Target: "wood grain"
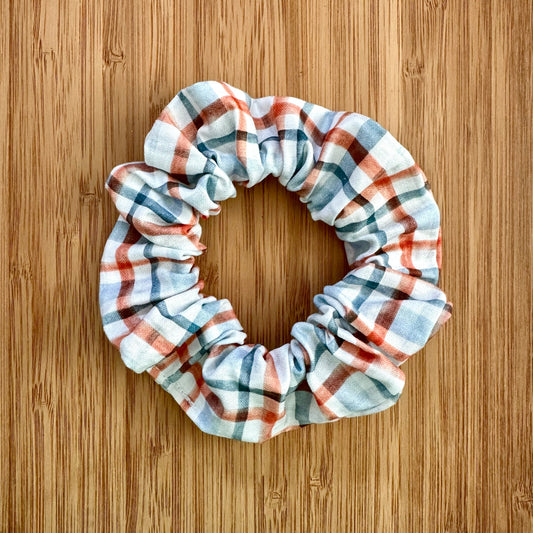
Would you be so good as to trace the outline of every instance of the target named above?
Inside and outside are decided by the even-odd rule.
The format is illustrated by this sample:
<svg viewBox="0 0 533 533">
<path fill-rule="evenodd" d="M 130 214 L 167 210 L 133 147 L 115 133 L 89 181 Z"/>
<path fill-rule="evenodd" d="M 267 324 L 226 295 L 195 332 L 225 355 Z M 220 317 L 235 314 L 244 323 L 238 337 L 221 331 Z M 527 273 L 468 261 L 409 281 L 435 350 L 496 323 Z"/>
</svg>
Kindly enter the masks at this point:
<svg viewBox="0 0 533 533">
<path fill-rule="evenodd" d="M 0 3 L 0 118 L 1 207 L 6 223 L 1 271 L 3 362 L 1 380 L 0 531 L 209 531 L 286 532 L 425 531 L 533 531 L 532 203 L 532 84 L 533 6 L 529 0 L 321 1 L 79 0 L 75 2 L 19 0 Z M 441 285 L 455 305 L 453 317 L 427 346 L 403 366 L 408 381 L 398 405 L 380 414 L 290 432 L 258 446 L 203 435 L 152 378 L 129 371 L 103 335 L 98 306 L 98 268 L 103 246 L 117 215 L 103 183 L 114 164 L 142 159 L 143 139 L 159 112 L 181 87 L 206 79 L 224 80 L 256 97 L 274 94 L 295 96 L 334 109 L 362 112 L 381 123 L 408 148 L 427 175 L 443 216 L 443 267 Z M 209 247 L 201 263 L 207 293 L 230 298 L 251 340 L 273 347 L 288 341 L 291 324 L 313 312 L 312 296 L 346 272 L 342 247 L 328 226 L 313 222 L 302 204 L 272 180 L 227 201 L 220 215 L 205 222 L 203 241 Z"/>
</svg>

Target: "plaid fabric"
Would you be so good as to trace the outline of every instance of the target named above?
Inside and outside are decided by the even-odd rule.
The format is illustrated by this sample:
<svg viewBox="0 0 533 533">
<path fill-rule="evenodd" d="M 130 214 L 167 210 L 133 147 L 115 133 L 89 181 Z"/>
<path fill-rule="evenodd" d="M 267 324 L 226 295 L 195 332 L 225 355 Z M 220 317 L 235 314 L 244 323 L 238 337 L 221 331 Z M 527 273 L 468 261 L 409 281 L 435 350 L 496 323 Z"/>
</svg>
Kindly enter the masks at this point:
<svg viewBox="0 0 533 533">
<path fill-rule="evenodd" d="M 123 163 L 112 170 L 105 185 L 120 214 L 104 249 L 101 266 L 100 302 L 104 331 L 120 352 L 125 364 L 136 372 L 146 371 L 175 398 L 200 430 L 219 436 L 258 443 L 298 426 L 375 413 L 394 405 L 403 390 L 405 377 L 399 366 L 419 350 L 450 316 L 453 306 L 437 286 L 440 268 L 440 214 L 424 173 L 393 136 L 373 120 L 356 113 L 332 111 L 292 97 L 255 98 L 223 82 L 205 81 L 183 89 L 162 112 L 145 139 L 144 162 Z M 313 218 L 334 226 L 339 238 L 344 241 L 350 269 L 344 278 L 313 298 L 318 311 L 292 327 L 292 342 L 272 350 L 258 344 L 245 344 L 246 336 L 228 301 L 202 295 L 203 283 L 193 259 L 202 253 L 200 218 L 219 213 L 219 202 L 236 195 L 235 182 L 250 187 L 272 175 L 291 191 L 295 191 L 307 206 Z"/>
</svg>

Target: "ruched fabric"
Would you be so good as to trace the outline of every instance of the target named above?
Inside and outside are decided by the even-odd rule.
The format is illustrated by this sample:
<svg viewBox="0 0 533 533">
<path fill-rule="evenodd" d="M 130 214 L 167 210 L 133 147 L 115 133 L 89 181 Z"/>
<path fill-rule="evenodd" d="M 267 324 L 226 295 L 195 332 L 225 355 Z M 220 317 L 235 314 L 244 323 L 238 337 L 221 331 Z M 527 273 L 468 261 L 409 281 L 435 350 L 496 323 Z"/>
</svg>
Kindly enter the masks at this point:
<svg viewBox="0 0 533 533">
<path fill-rule="evenodd" d="M 437 285 L 441 266 L 440 213 L 425 176 L 410 154 L 391 134 L 370 118 L 351 112 L 337 112 L 291 97 L 253 97 L 223 82 L 202 81 L 184 89 L 163 110 L 144 141 L 144 162 L 126 163 L 113 168 L 105 185 L 120 214 L 103 252 L 100 277 L 100 306 L 105 334 L 118 349 L 125 364 L 137 373 L 147 371 L 179 404 L 200 429 L 213 435 L 258 443 L 295 427 L 380 412 L 396 403 L 406 381 L 400 365 L 424 346 L 451 314 L 452 304 Z M 217 214 L 222 200 L 236 196 L 235 182 L 250 188 L 267 177 L 275 178 L 290 191 L 297 193 L 315 219 L 331 225 L 344 243 L 350 269 L 344 278 L 313 298 L 317 312 L 292 326 L 290 343 L 271 350 L 259 344 L 245 343 L 246 336 L 228 300 L 205 296 L 194 258 L 202 253 L 200 219 Z"/>
</svg>

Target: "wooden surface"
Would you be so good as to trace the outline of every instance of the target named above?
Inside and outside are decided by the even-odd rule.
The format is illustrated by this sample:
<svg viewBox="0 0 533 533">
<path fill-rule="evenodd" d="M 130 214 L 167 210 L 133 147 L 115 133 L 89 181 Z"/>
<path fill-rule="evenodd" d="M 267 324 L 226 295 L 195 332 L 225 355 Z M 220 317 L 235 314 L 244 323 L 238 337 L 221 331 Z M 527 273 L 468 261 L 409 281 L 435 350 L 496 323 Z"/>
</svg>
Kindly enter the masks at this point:
<svg viewBox="0 0 533 533">
<path fill-rule="evenodd" d="M 532 90 L 533 4 L 529 1 L 440 0 L 410 1 L 185 1 L 97 0 L 61 1 L 16 0 L 0 2 L 0 142 L 2 218 L 2 322 L 0 531 L 129 531 L 367 532 L 374 531 L 533 531 L 532 296 Z M 98 268 L 103 246 L 117 216 L 103 186 L 113 165 L 142 158 L 143 139 L 162 108 L 183 87 L 205 79 L 221 79 L 254 95 L 291 95 L 335 109 L 361 112 L 380 122 L 408 148 L 427 175 L 442 213 L 443 261 L 441 285 L 455 305 L 453 317 L 424 349 L 403 365 L 407 384 L 397 406 L 379 414 L 289 432 L 259 446 L 203 435 L 151 377 L 130 372 L 103 335 L 98 306 Z M 207 255 L 200 261 L 207 294 L 230 298 L 251 340 L 272 348 L 288 341 L 291 324 L 313 312 L 312 296 L 346 272 L 342 248 L 329 227 L 313 222 L 301 203 L 271 180 L 226 202 L 220 215 L 203 223 Z"/>
</svg>

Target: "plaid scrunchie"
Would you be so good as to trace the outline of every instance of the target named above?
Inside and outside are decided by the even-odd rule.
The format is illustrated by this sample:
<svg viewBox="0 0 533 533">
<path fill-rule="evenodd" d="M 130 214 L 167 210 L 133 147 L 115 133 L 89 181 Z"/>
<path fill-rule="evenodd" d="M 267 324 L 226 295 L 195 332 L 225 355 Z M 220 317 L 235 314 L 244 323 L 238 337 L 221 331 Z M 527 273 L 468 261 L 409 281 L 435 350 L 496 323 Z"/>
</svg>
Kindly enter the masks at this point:
<svg viewBox="0 0 533 533">
<path fill-rule="evenodd" d="M 203 81 L 181 90 L 162 112 L 144 141 L 144 162 L 126 163 L 113 168 L 105 185 L 120 214 L 103 252 L 100 276 L 100 306 L 105 334 L 120 351 L 124 363 L 136 372 L 147 371 L 180 405 L 201 430 L 214 435 L 258 443 L 295 427 L 375 413 L 394 405 L 401 393 L 406 379 L 399 366 L 422 347 L 451 315 L 452 304 L 437 286 L 441 263 L 440 213 L 425 175 L 405 148 L 379 124 L 361 114 L 334 111 L 291 97 L 254 98 L 224 82 Z M 244 344 L 246 337 L 229 301 L 204 296 L 194 257 L 202 253 L 200 218 L 219 213 L 219 202 L 236 195 L 235 182 L 251 187 L 271 175 L 290 191 L 295 191 L 315 219 L 333 226 L 345 246 L 350 270 L 343 279 L 313 298 L 318 312 L 293 325 L 291 342 L 270 351 L 260 344 Z"/>
</svg>

